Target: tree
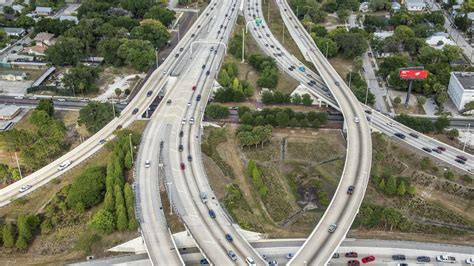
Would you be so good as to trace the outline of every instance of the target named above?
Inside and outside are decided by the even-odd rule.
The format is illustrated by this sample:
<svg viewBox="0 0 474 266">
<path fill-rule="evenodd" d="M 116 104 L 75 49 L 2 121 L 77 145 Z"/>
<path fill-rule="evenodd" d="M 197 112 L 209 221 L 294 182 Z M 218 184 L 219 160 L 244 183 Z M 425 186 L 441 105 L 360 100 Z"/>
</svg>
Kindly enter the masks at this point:
<svg viewBox="0 0 474 266">
<path fill-rule="evenodd" d="M 450 45 L 445 45 L 443 48 L 443 52 L 446 56 L 449 62 L 451 62 L 457 59 L 459 59 L 462 53 L 462 49 L 458 46 Z"/>
<path fill-rule="evenodd" d="M 404 196 L 406 192 L 406 188 L 405 183 L 404 181 L 401 181 L 398 187 L 397 191 L 397 195 L 402 196 Z"/>
<path fill-rule="evenodd" d="M 135 216 L 134 209 L 134 197 L 133 192 L 129 184 L 127 182 L 124 186 L 124 196 L 126 205 L 127 213 L 128 218 L 131 219 Z"/>
<path fill-rule="evenodd" d="M 17 26 L 21 27 L 22 28 L 27 29 L 35 25 L 35 20 L 32 18 L 28 16 L 24 15 L 20 15 L 15 21 Z"/>
<path fill-rule="evenodd" d="M 169 27 L 174 19 L 175 19 L 176 12 L 172 10 L 162 7 L 160 5 L 156 5 L 152 7 L 144 14 L 144 19 L 153 19 L 161 21 L 161 22 L 164 26 Z"/>
<path fill-rule="evenodd" d="M 434 125 L 435 129 L 439 132 L 441 132 L 450 125 L 450 120 L 445 116 L 439 116 L 434 123 Z"/>
<path fill-rule="evenodd" d="M 129 39 L 124 39 L 121 44 L 117 50 L 117 55 L 123 59 L 125 63 L 129 64 L 133 67 L 140 71 L 146 70 L 147 68 L 155 63 L 155 52 L 153 47 L 149 41 L 135 39 L 127 40 Z"/>
<path fill-rule="evenodd" d="M 97 49 L 100 55 L 104 57 L 104 61 L 109 64 L 111 64 L 115 66 L 120 66 L 124 64 L 125 59 L 119 56 L 118 55 L 118 49 L 122 44 L 123 43 L 120 39 L 114 38 L 107 38 L 100 40 L 97 45 Z"/>
<path fill-rule="evenodd" d="M 313 100 L 309 94 L 307 93 L 306 93 L 302 95 L 302 104 L 306 106 L 311 106 L 313 102 Z"/>
<path fill-rule="evenodd" d="M 122 90 L 120 88 L 116 88 L 115 91 L 116 96 L 119 98 L 120 98 L 121 93 L 122 95 Z"/>
<path fill-rule="evenodd" d="M 102 202 L 105 192 L 105 167 L 90 167 L 81 174 L 76 176 L 69 190 L 66 200 L 67 203 L 70 208 L 73 208 L 79 211 L 89 208 L 98 204 Z"/>
<path fill-rule="evenodd" d="M 385 179 L 384 181 L 383 177 L 378 185 L 379 189 L 383 191 L 385 190 Z"/>
<path fill-rule="evenodd" d="M 462 15 L 459 15 L 454 18 L 454 23 L 458 29 L 464 32 L 467 31 L 468 28 L 470 28 L 472 22 L 471 21 L 467 16 L 466 14 Z"/>
<path fill-rule="evenodd" d="M 368 44 L 367 41 L 362 33 L 346 32 L 334 35 L 334 40 L 338 46 L 340 50 L 345 57 L 353 57 L 362 55 L 368 48 Z"/>
<path fill-rule="evenodd" d="M 104 209 L 100 209 L 92 218 L 91 223 L 92 228 L 93 228 L 104 233 L 110 234 L 114 230 L 115 226 L 115 223 L 113 215 L 108 211 Z"/>
<path fill-rule="evenodd" d="M 395 176 L 390 176 L 388 179 L 387 184 L 386 182 L 385 190 L 384 190 L 386 194 L 392 196 L 390 195 L 395 195 L 397 191 L 396 178 Z"/>
<path fill-rule="evenodd" d="M 45 111 L 51 118 L 54 114 L 54 104 L 52 100 L 50 99 L 40 99 L 38 105 L 37 104 L 36 110 L 41 110 Z"/>
<path fill-rule="evenodd" d="M 112 105 L 108 103 L 93 102 L 88 103 L 85 107 L 81 108 L 79 112 L 79 119 L 78 123 L 81 125 L 85 125 L 89 132 L 89 133 L 93 134 L 97 132 L 113 119 L 114 115 Z"/>
<path fill-rule="evenodd" d="M 88 66 L 80 64 L 75 67 L 71 69 L 68 73 L 66 73 L 62 79 L 65 87 L 70 90 L 75 94 L 79 94 L 79 93 L 83 94 L 98 91 L 98 87 L 95 84 L 99 77 L 98 70 L 97 68 Z"/>
<path fill-rule="evenodd" d="M 430 158 L 428 157 L 424 157 L 420 162 L 420 168 L 423 170 L 425 170 L 431 167 L 432 166 L 432 162 Z"/>
<path fill-rule="evenodd" d="M 393 35 L 394 38 L 404 43 L 405 42 L 409 39 L 415 37 L 415 33 L 413 31 L 410 27 L 403 25 L 399 25 L 401 26 L 396 27 Z"/>
<path fill-rule="evenodd" d="M 287 113 L 281 111 L 276 113 L 275 120 L 278 126 L 280 127 L 284 127 L 288 125 L 289 121 L 289 117 Z"/>
<path fill-rule="evenodd" d="M 452 139 L 452 140 L 459 137 L 459 131 L 456 129 L 455 128 L 451 129 L 448 133 L 448 138 Z"/>
<path fill-rule="evenodd" d="M 56 43 L 48 48 L 45 52 L 46 59 L 54 65 L 64 66 L 65 65 L 76 65 L 84 56 L 84 46 L 80 40 L 75 38 L 60 37 Z"/>
<path fill-rule="evenodd" d="M 467 102 L 464 106 L 464 112 L 468 112 L 469 111 L 474 110 L 474 99 L 473 101 Z"/>
<path fill-rule="evenodd" d="M 416 187 L 412 185 L 410 185 L 407 191 L 409 195 L 413 195 L 412 196 L 416 194 Z"/>
<path fill-rule="evenodd" d="M 236 58 L 242 58 L 242 35 L 237 33 L 230 39 L 229 44 L 229 46 L 228 51 Z"/>
<path fill-rule="evenodd" d="M 128 229 L 128 222 L 126 214 L 125 208 L 122 204 L 117 210 L 117 229 L 121 231 Z"/>
<path fill-rule="evenodd" d="M 227 118 L 230 114 L 229 109 L 225 106 L 218 104 L 209 104 L 206 108 L 206 115 L 211 118 L 214 119 L 218 119 Z"/>
<path fill-rule="evenodd" d="M 417 102 L 419 107 L 422 108 L 422 107 L 426 102 L 427 98 L 426 100 L 426 97 L 422 96 L 417 96 Z"/>
<path fill-rule="evenodd" d="M 6 14 L 12 15 L 15 14 L 15 10 L 10 6 L 3 6 L 3 13 Z"/>
<path fill-rule="evenodd" d="M 395 106 L 399 106 L 400 105 L 402 101 L 400 97 L 398 95 L 395 99 L 394 97 L 393 103 Z"/>
<path fill-rule="evenodd" d="M 322 37 L 318 37 L 312 36 L 317 46 L 323 54 L 328 56 L 328 58 L 333 57 L 337 55 L 338 47 L 336 43 L 337 42 L 335 42 L 329 38 Z"/>
<path fill-rule="evenodd" d="M 143 17 L 144 14 L 154 5 L 155 1 L 153 0 L 121 0 L 120 3 L 122 7 L 132 12 L 134 16 L 134 17 L 139 18 Z"/>
<path fill-rule="evenodd" d="M 166 27 L 158 20 L 152 19 L 146 19 L 141 21 L 139 26 L 136 27 L 131 30 L 130 35 L 132 39 L 136 39 L 147 40 L 151 42 L 156 49 L 160 48 L 167 42 L 170 37 Z"/>
<path fill-rule="evenodd" d="M 349 10 L 345 9 L 340 9 L 338 10 L 337 11 L 337 15 L 340 23 L 341 22 L 345 22 L 349 16 L 350 14 Z"/>
<path fill-rule="evenodd" d="M 6 45 L 10 40 L 10 39 L 6 32 L 2 29 L 0 29 L 0 48 L 2 48 L 6 46 Z"/>
<path fill-rule="evenodd" d="M 13 247 L 15 242 L 14 237 L 14 233 L 12 224 L 8 223 L 3 226 L 2 234 L 3 246 L 6 248 L 11 248 Z"/>
<path fill-rule="evenodd" d="M 390 1 L 388 0 L 370 0 L 369 3 L 369 8 L 373 11 L 385 10 L 389 10 L 391 5 Z"/>
<path fill-rule="evenodd" d="M 112 213 L 113 212 L 115 211 L 115 201 L 113 196 L 113 192 L 107 191 L 104 198 L 104 209 Z"/>
<path fill-rule="evenodd" d="M 28 249 L 28 244 L 26 240 L 23 236 L 19 236 L 16 242 L 15 246 L 20 250 L 24 251 Z"/>
<path fill-rule="evenodd" d="M 18 232 L 18 236 L 23 238 L 24 240 L 28 241 L 32 238 L 32 234 L 30 226 L 28 223 L 27 218 L 25 215 L 19 215 L 17 218 L 17 224 Z"/>
</svg>

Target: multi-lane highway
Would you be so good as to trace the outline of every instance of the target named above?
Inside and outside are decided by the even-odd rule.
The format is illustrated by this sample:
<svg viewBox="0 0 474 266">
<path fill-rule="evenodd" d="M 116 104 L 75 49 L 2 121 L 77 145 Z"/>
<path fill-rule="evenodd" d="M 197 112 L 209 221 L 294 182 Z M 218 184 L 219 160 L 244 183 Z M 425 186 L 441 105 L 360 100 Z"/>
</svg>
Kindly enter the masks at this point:
<svg viewBox="0 0 474 266">
<path fill-rule="evenodd" d="M 329 260 L 349 229 L 356 215 L 363 198 L 369 177 L 372 157 L 370 129 L 367 122 L 364 118 L 364 112 L 358 101 L 344 82 L 331 66 L 327 66 L 327 60 L 317 57 L 316 53 L 320 54 L 319 50 L 310 48 L 312 54 L 307 55 L 311 60 L 319 73 L 319 77 L 314 74 L 301 73 L 298 68 L 301 64 L 295 65 L 296 69 L 290 70 L 292 76 L 299 80 L 303 79 L 310 88 L 321 89 L 318 94 L 326 93 L 324 87 L 328 87 L 345 119 L 345 127 L 347 134 L 347 150 L 345 166 L 337 189 L 327 210 L 302 248 L 290 262 L 296 265 L 302 265 L 306 263 L 313 265 L 323 265 Z M 283 57 L 267 51 L 267 42 L 276 47 L 282 49 L 278 42 L 269 31 L 268 27 L 263 22 L 262 26 L 255 26 L 251 28 L 252 34 L 257 36 L 256 40 L 260 47 L 269 54 L 275 57 L 281 69 L 292 66 L 296 59 L 285 50 Z M 247 0 L 247 5 L 245 9 L 247 21 L 253 21 L 255 17 L 261 17 L 261 1 L 255 0 Z M 353 195 L 346 194 L 350 185 L 355 187 Z M 311 87 L 306 80 L 309 77 L 316 80 Z M 331 225 L 337 226 L 334 232 L 328 232 Z M 299 37 L 304 37 L 305 32 L 301 32 Z M 335 101 L 329 101 L 333 106 Z M 289 61 L 284 61 L 287 56 Z"/>
<path fill-rule="evenodd" d="M 137 172 L 140 180 L 138 188 L 140 209 L 143 214 L 142 226 L 143 232 L 152 261 L 159 262 L 159 250 L 155 255 L 151 250 L 160 248 L 150 247 L 156 244 L 154 230 L 163 227 L 160 223 L 161 211 L 156 208 L 159 204 L 159 192 L 157 178 L 157 168 L 151 166 L 158 164 L 158 154 L 162 155 L 164 178 L 163 182 L 168 188 L 174 207 L 196 241 L 204 257 L 216 265 L 243 264 L 248 256 L 263 263 L 255 251 L 236 230 L 217 201 L 208 183 L 201 159 L 200 145 L 201 129 L 200 122 L 216 75 L 223 58 L 225 45 L 237 17 L 238 1 L 216 1 L 209 5 L 210 9 L 201 16 L 209 18 L 202 22 L 197 22 L 196 31 L 191 30 L 184 38 L 184 44 L 178 46 L 181 52 L 178 56 L 180 62 L 173 68 L 167 70 L 174 76 L 167 85 L 167 92 L 161 104 L 153 115 L 143 137 L 144 141 L 138 160 Z M 200 41 L 193 44 L 186 42 L 189 36 L 193 36 Z M 207 197 L 207 201 L 200 199 L 204 192 Z M 236 257 L 235 262 L 229 254 L 230 250 Z M 226 233 L 232 237 L 232 241 L 226 240 Z M 150 166 L 145 166 L 146 160 L 150 160 Z"/>
</svg>

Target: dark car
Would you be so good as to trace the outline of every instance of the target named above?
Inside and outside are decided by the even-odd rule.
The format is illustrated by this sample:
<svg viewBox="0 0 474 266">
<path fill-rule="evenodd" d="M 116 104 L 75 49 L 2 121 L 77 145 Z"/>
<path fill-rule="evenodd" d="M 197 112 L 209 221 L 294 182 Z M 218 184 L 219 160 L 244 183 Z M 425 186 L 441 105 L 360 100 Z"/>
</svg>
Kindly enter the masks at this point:
<svg viewBox="0 0 474 266">
<path fill-rule="evenodd" d="M 196 98 L 196 101 L 200 101 L 201 97 L 200 93 Z"/>
<path fill-rule="evenodd" d="M 151 90 L 147 92 L 147 97 L 150 97 L 152 95 L 153 91 L 151 91 Z"/>
<path fill-rule="evenodd" d="M 210 217 L 212 218 L 216 218 L 216 214 L 215 214 L 214 210 L 210 209 L 208 212 Z"/>
<path fill-rule="evenodd" d="M 207 70 L 206 73 L 206 75 L 210 75 L 210 70 Z"/>
<path fill-rule="evenodd" d="M 183 146 L 184 145 L 180 144 L 178 149 L 181 153 L 183 150 Z"/>
<path fill-rule="evenodd" d="M 345 252 L 345 257 L 352 258 L 356 258 L 358 257 L 358 253 L 356 252 L 347 252 L 346 254 Z"/>
<path fill-rule="evenodd" d="M 209 263 L 207 259 L 201 259 L 200 261 L 200 265 L 208 265 Z"/>
<path fill-rule="evenodd" d="M 406 136 L 404 134 L 400 133 L 396 132 L 398 133 L 393 134 L 396 136 L 400 138 L 401 139 L 405 139 Z"/>
<path fill-rule="evenodd" d="M 464 161 L 467 161 L 468 160 L 465 156 L 461 155 L 458 155 L 455 157 Z"/>
<path fill-rule="evenodd" d="M 192 156 L 190 155 L 188 155 L 188 161 L 191 162 L 192 160 Z"/>
<path fill-rule="evenodd" d="M 437 153 L 440 154 L 442 153 L 442 151 L 436 148 L 433 148 L 432 151 Z"/>
<path fill-rule="evenodd" d="M 415 133 L 409 133 L 409 135 L 415 138 L 419 138 L 419 136 Z"/>
<path fill-rule="evenodd" d="M 365 257 L 361 259 L 362 263 L 368 263 L 374 261 L 375 261 L 375 257 L 373 256 L 368 256 L 366 257 Z"/>
<path fill-rule="evenodd" d="M 138 113 L 139 109 L 138 108 L 134 108 L 136 109 L 133 109 L 132 114 L 134 114 Z"/>
<path fill-rule="evenodd" d="M 422 149 L 427 152 L 430 153 L 433 151 L 431 149 L 427 147 L 423 147 Z"/>
<path fill-rule="evenodd" d="M 349 194 L 349 195 L 353 194 L 354 188 L 356 188 L 352 185 L 348 187 L 347 194 Z"/>
<path fill-rule="evenodd" d="M 182 137 L 183 137 L 184 133 L 183 131 L 180 131 L 179 136 Z"/>
<path fill-rule="evenodd" d="M 464 164 L 467 163 L 463 160 L 456 158 L 455 161 L 461 164 Z"/>
<path fill-rule="evenodd" d="M 392 255 L 392 259 L 395 260 L 406 260 L 406 259 L 405 255 L 399 254 L 395 254 L 397 255 Z"/>
<path fill-rule="evenodd" d="M 350 266 L 359 266 L 360 264 L 361 263 L 357 260 L 351 260 L 347 262 L 347 265 Z"/>
<path fill-rule="evenodd" d="M 436 148 L 442 151 L 446 151 L 446 148 L 441 146 L 439 146 Z"/>
<path fill-rule="evenodd" d="M 225 237 L 227 241 L 232 242 L 233 240 L 232 236 L 230 234 L 226 234 Z"/>
<path fill-rule="evenodd" d="M 430 257 L 426 256 L 418 256 L 417 259 L 418 262 L 429 262 L 431 261 Z"/>
<path fill-rule="evenodd" d="M 185 164 L 184 163 L 180 163 L 180 166 L 181 170 L 185 170 Z"/>
</svg>

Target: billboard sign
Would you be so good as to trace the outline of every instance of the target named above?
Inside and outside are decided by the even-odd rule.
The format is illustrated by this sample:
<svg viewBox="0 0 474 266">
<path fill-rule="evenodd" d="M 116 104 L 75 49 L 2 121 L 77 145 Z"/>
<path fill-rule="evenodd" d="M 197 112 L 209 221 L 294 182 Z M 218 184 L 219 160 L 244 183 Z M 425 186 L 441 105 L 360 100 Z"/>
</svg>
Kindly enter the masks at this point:
<svg viewBox="0 0 474 266">
<path fill-rule="evenodd" d="M 400 69 L 399 76 L 402 79 L 426 79 L 428 75 L 428 70 L 416 69 Z"/>
</svg>

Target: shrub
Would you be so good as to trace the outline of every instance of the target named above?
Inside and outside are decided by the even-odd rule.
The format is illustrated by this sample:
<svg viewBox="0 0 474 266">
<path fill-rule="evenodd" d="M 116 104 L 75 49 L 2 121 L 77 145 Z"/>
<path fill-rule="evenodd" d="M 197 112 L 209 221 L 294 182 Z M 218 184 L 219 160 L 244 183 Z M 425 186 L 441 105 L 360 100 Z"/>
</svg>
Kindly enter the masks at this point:
<svg viewBox="0 0 474 266">
<path fill-rule="evenodd" d="M 114 217 L 110 212 L 104 209 L 101 209 L 94 215 L 91 221 L 91 227 L 99 231 L 107 234 L 112 233 L 115 228 L 115 224 Z"/>
<path fill-rule="evenodd" d="M 106 172 L 104 167 L 90 167 L 81 174 L 76 177 L 73 182 L 70 188 L 66 201 L 68 206 L 75 209 L 79 211 L 85 208 L 89 208 L 98 204 L 102 202 L 104 196 L 105 190 L 105 172 Z"/>
</svg>

